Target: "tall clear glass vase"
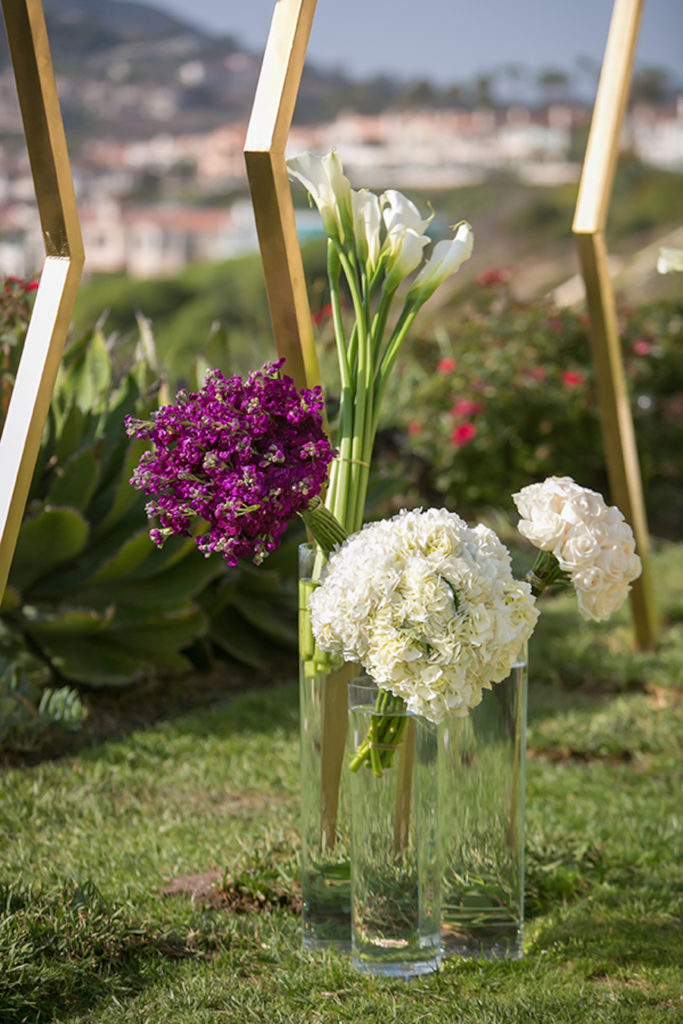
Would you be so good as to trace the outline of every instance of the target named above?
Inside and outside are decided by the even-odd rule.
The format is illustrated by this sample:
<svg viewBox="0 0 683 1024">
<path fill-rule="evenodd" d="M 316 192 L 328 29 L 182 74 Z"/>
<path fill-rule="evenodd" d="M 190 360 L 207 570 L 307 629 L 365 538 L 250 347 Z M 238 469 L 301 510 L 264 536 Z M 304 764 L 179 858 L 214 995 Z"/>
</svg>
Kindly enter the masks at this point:
<svg viewBox="0 0 683 1024">
<path fill-rule="evenodd" d="M 524 914 L 524 853 L 527 661 L 526 650 L 520 654 L 508 677 L 485 692 L 481 703 L 464 718 L 451 716 L 440 726 L 438 768 L 442 856 L 442 951 L 445 956 L 497 959 L 521 958 Z"/>
<path fill-rule="evenodd" d="M 391 743 L 391 763 L 375 771 L 363 764 L 356 770 L 345 769 L 351 777 L 351 859 L 352 961 L 359 970 L 374 974 L 409 977 L 435 971 L 440 964 L 440 863 L 439 858 L 437 772 L 438 735 L 436 726 L 420 716 L 392 710 L 393 730 L 401 740 Z M 359 677 L 349 685 L 349 753 L 352 757 L 366 738 L 377 709 L 378 689 L 369 677 Z"/>
<path fill-rule="evenodd" d="M 311 631 L 308 601 L 322 567 L 322 555 L 314 544 L 302 544 L 299 549 L 299 650 L 302 903 L 302 934 L 304 947 L 318 949 L 332 946 L 343 951 L 351 951 L 350 868 L 349 772 L 344 770 L 348 717 L 347 682 L 358 674 L 358 666 L 331 657 L 317 648 Z"/>
</svg>

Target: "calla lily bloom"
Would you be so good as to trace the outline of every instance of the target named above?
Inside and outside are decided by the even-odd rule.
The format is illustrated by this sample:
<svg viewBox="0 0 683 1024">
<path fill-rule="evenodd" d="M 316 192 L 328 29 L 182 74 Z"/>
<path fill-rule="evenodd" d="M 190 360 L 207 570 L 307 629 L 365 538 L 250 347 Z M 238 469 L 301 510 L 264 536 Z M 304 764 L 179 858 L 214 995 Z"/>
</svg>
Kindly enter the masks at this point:
<svg viewBox="0 0 683 1024">
<path fill-rule="evenodd" d="M 387 190 L 380 198 L 382 213 L 387 233 L 381 253 L 386 262 L 387 272 L 386 283 L 389 290 L 393 290 L 421 263 L 423 250 L 430 240 L 428 236 L 423 233 L 433 216 L 422 218 L 416 206 L 400 192 L 396 190 Z"/>
<path fill-rule="evenodd" d="M 386 258 L 386 285 L 389 291 L 395 290 L 403 280 L 413 272 L 421 262 L 424 248 L 430 241 L 427 235 L 422 235 L 412 228 L 398 228 L 386 237 L 382 251 Z"/>
<path fill-rule="evenodd" d="M 372 275 L 378 264 L 380 253 L 380 241 L 381 213 L 379 201 L 376 195 L 367 189 L 362 189 L 351 193 L 356 252 L 360 263 L 365 264 L 369 276 Z"/>
<path fill-rule="evenodd" d="M 453 239 L 440 241 L 436 244 L 430 257 L 418 274 L 408 293 L 408 301 L 415 301 L 422 305 L 446 279 L 456 272 L 463 263 L 470 258 L 473 247 L 473 235 L 470 225 L 463 221 L 454 227 L 455 235 Z"/>
<path fill-rule="evenodd" d="M 391 189 L 384 192 L 380 198 L 383 217 L 388 235 L 398 228 L 411 229 L 422 235 L 435 214 L 432 212 L 428 218 L 422 218 L 415 204 L 399 191 Z"/>
<path fill-rule="evenodd" d="M 350 182 L 343 173 L 341 161 L 333 151 L 320 158 L 309 152 L 305 152 L 299 156 L 288 160 L 287 164 L 290 177 L 297 179 L 306 189 L 318 208 L 327 235 L 342 242 L 351 233 L 353 225 L 352 203 Z"/>
<path fill-rule="evenodd" d="M 656 266 L 657 271 L 662 274 L 673 272 L 683 272 L 683 249 L 664 247 L 660 247 L 659 254 Z"/>
</svg>

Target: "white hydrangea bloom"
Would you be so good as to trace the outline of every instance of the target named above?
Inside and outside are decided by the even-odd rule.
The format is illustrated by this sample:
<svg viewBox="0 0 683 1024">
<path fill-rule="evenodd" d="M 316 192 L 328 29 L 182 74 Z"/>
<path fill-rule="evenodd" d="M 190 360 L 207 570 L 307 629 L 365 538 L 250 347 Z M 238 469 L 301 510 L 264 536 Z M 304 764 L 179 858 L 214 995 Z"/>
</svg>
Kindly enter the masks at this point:
<svg viewBox="0 0 683 1024">
<path fill-rule="evenodd" d="M 404 511 L 390 519 L 368 525 L 348 539 L 330 558 L 320 584 L 310 599 L 312 627 L 317 641 L 322 649 L 362 664 L 378 685 L 403 698 L 411 711 L 439 723 L 449 711 L 464 715 L 481 701 L 482 690 L 506 678 L 520 649 L 532 633 L 538 614 L 529 585 L 513 579 L 508 551 L 492 531 L 482 526 L 471 529 L 459 516 L 444 509 Z"/>
<path fill-rule="evenodd" d="M 577 485 L 570 477 L 550 477 L 542 483 L 529 485 L 512 497 L 522 518 L 517 526 L 521 534 L 542 551 L 552 552 L 562 570 L 569 574 L 577 593 L 579 610 L 583 618 L 598 621 L 606 620 L 625 600 L 633 580 L 641 574 L 641 562 L 636 552 L 632 530 L 617 507 L 607 505 L 599 493 Z"/>
</svg>

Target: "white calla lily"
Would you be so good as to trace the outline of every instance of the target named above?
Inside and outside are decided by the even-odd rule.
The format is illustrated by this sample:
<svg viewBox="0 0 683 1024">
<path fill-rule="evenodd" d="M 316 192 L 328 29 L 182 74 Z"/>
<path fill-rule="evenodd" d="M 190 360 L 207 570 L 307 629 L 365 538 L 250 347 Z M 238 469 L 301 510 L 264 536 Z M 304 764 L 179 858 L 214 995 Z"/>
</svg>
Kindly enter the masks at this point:
<svg viewBox="0 0 683 1024">
<path fill-rule="evenodd" d="M 386 190 L 379 199 L 387 234 L 380 254 L 385 258 L 387 271 L 386 280 L 387 287 L 391 292 L 420 264 L 424 247 L 431 241 L 424 232 L 434 214 L 424 219 L 415 205 L 400 192 L 396 190 Z"/>
<path fill-rule="evenodd" d="M 683 272 L 683 249 L 664 247 L 660 247 L 656 268 L 659 273 L 664 274 L 672 272 Z"/>
<path fill-rule="evenodd" d="M 376 195 L 367 189 L 362 189 L 351 193 L 356 252 L 360 263 L 365 264 L 369 277 L 373 274 L 378 262 L 381 248 L 380 241 L 381 215 L 380 203 Z"/>
<path fill-rule="evenodd" d="M 432 212 L 426 219 L 422 217 L 414 203 L 399 191 L 391 189 L 381 194 L 380 201 L 383 217 L 388 235 L 399 229 L 411 229 L 422 235 L 435 214 Z"/>
<path fill-rule="evenodd" d="M 297 179 L 306 189 L 319 210 L 328 237 L 339 239 L 342 243 L 352 229 L 353 221 L 351 191 L 350 181 L 344 175 L 341 161 L 333 151 L 320 158 L 308 151 L 299 156 L 289 159 L 287 165 L 290 177 Z"/>
<path fill-rule="evenodd" d="M 401 282 L 415 270 L 422 260 L 424 247 L 430 242 L 429 236 L 422 235 L 412 228 L 393 231 L 384 241 L 383 251 L 387 258 L 386 285 L 389 291 L 395 290 Z"/>
<path fill-rule="evenodd" d="M 473 247 L 473 234 L 469 224 L 464 221 L 454 227 L 455 235 L 453 239 L 440 241 L 436 244 L 430 257 L 418 274 L 408 294 L 408 301 L 415 301 L 421 306 L 447 278 L 454 274 L 471 255 Z"/>
</svg>

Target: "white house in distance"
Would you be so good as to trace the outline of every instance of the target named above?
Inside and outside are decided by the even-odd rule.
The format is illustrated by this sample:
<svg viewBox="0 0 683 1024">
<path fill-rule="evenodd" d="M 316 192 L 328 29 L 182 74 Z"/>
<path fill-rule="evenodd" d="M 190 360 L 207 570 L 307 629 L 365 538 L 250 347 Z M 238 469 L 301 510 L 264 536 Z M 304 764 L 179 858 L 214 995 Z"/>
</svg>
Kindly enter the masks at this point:
<svg viewBox="0 0 683 1024">
<path fill-rule="evenodd" d="M 192 207 L 169 203 L 126 207 L 111 199 L 82 209 L 81 218 L 88 273 L 110 273 L 125 272 L 136 278 L 174 275 L 190 263 L 222 260 L 254 248 L 255 236 L 251 206 L 245 202 L 234 204 L 230 207 Z"/>
</svg>

